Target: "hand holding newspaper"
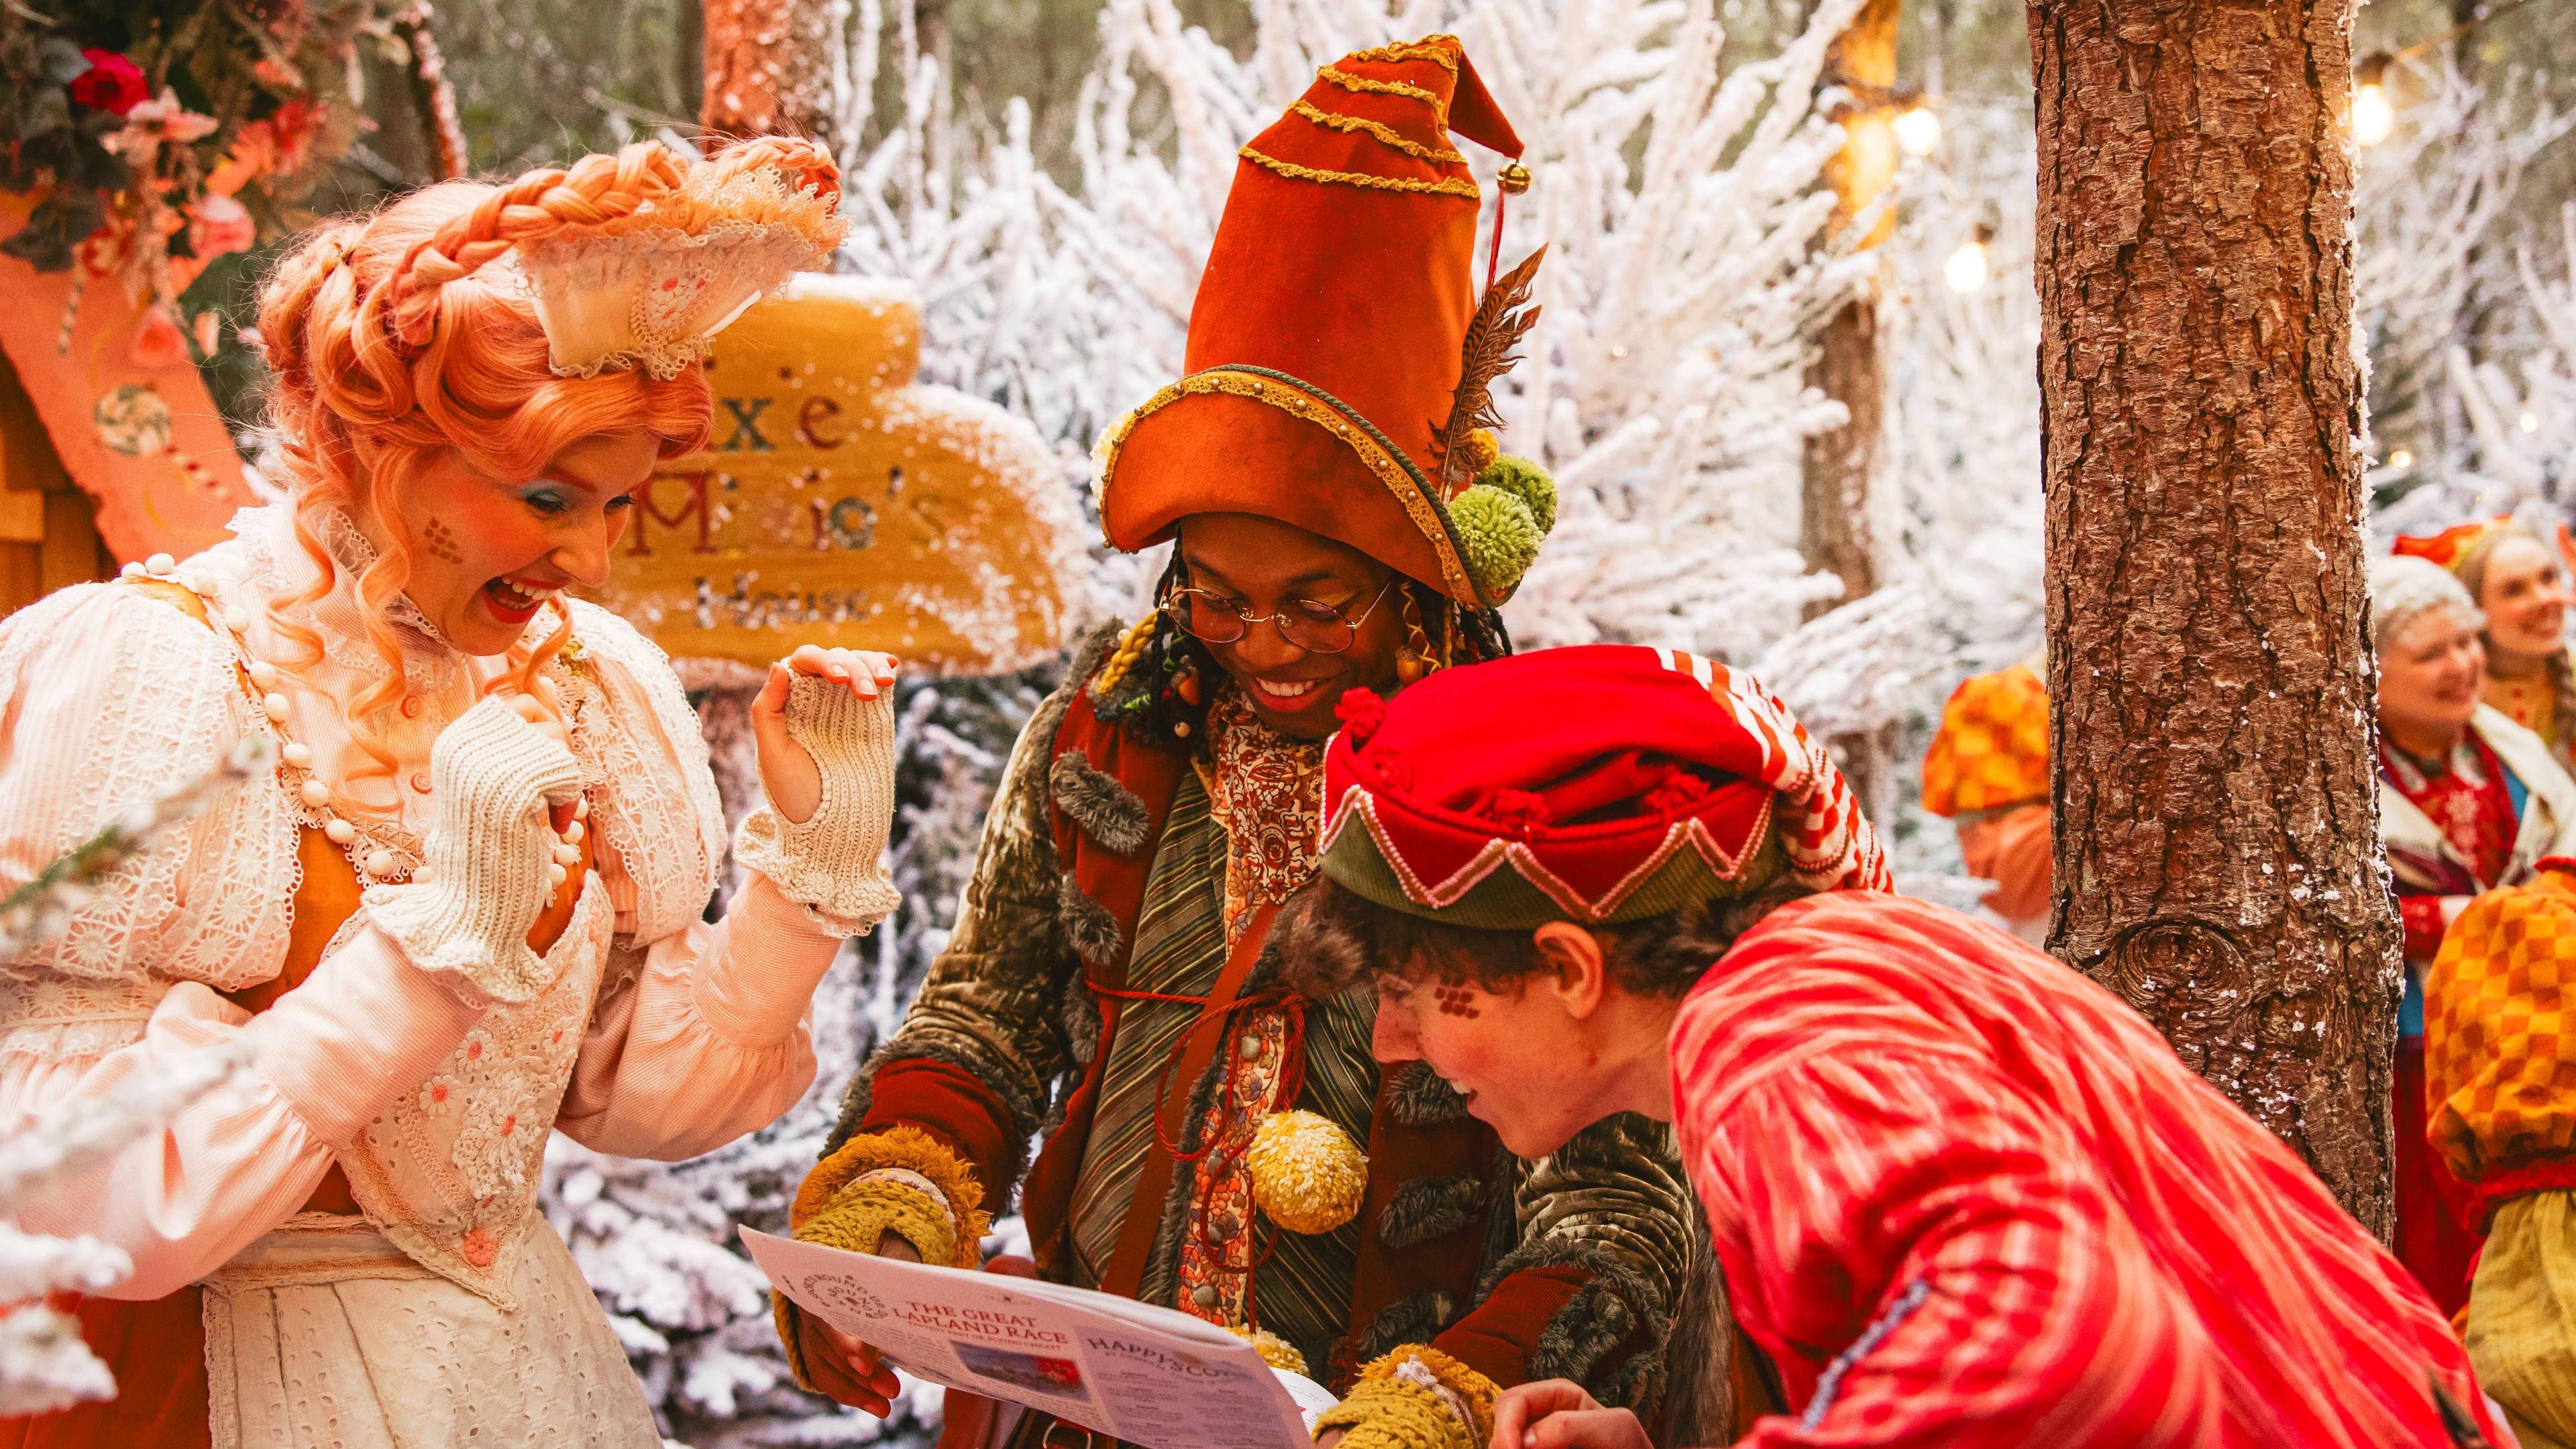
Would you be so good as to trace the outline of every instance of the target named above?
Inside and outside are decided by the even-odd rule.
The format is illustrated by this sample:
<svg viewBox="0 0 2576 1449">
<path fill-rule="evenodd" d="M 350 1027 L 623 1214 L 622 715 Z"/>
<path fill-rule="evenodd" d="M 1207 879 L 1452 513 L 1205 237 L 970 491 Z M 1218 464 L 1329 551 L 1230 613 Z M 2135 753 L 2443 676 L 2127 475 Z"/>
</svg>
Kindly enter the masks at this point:
<svg viewBox="0 0 2576 1449">
<path fill-rule="evenodd" d="M 750 1254 L 780 1293 L 839 1330 L 869 1343 L 893 1366 L 931 1382 L 1044 1411 L 1065 1421 L 1153 1449 L 1307 1449 L 1312 1416 L 1336 1400 L 1313 1381 L 1271 1368 L 1247 1342 L 1196 1317 L 1114 1296 L 1035 1280 L 903 1262 L 781 1238 L 744 1228 L 740 1234 Z"/>
</svg>

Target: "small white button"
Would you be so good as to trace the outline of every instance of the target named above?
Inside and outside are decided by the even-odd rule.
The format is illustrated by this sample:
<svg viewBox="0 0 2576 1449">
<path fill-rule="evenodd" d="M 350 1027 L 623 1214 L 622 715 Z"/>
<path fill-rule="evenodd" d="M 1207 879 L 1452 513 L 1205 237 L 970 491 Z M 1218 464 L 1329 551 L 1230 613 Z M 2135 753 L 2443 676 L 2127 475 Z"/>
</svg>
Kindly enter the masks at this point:
<svg viewBox="0 0 2576 1449">
<path fill-rule="evenodd" d="M 309 768 L 312 762 L 312 753 L 309 747 L 299 742 L 288 742 L 282 746 L 281 755 L 287 764 L 300 768 Z"/>
<path fill-rule="evenodd" d="M 335 844 L 346 846 L 356 838 L 356 831 L 350 823 L 342 819 L 334 818 L 325 823 L 324 832 L 328 839 Z"/>
<path fill-rule="evenodd" d="M 568 879 L 568 873 L 565 867 L 559 864 L 549 863 L 546 868 L 546 874 L 550 885 L 560 886 Z"/>
<path fill-rule="evenodd" d="M 237 633 L 247 630 L 253 622 L 253 617 L 248 610 L 237 605 L 230 605 L 225 608 L 222 617 L 227 627 Z"/>
<path fill-rule="evenodd" d="M 120 576 L 126 578 L 135 578 L 143 575 L 145 571 L 143 564 L 136 562 L 128 562 L 121 567 Z"/>
<path fill-rule="evenodd" d="M 248 672 L 255 685 L 264 691 L 274 691 L 279 679 L 279 672 L 274 665 L 264 660 L 253 660 L 248 667 Z"/>
<path fill-rule="evenodd" d="M 328 804 L 329 798 L 329 789 L 321 780 L 308 778 L 300 788 L 300 795 L 304 803 L 311 807 L 320 808 Z"/>
<path fill-rule="evenodd" d="M 379 849 L 369 853 L 364 862 L 367 873 L 371 876 L 382 878 L 389 877 L 395 872 L 398 862 L 390 851 Z"/>
<path fill-rule="evenodd" d="M 166 552 L 152 554 L 144 563 L 145 572 L 155 576 L 164 576 L 176 569 L 176 560 L 172 555 Z"/>
<path fill-rule="evenodd" d="M 562 837 L 566 842 L 577 844 L 583 840 L 586 834 L 586 827 L 578 817 L 565 826 Z M 577 817 L 579 812 L 577 805 Z"/>
<path fill-rule="evenodd" d="M 576 797 L 574 812 L 576 821 L 585 820 L 590 812 L 590 803 L 586 795 Z"/>
<path fill-rule="evenodd" d="M 263 702 L 263 709 L 268 718 L 275 723 L 285 721 L 289 711 L 288 701 L 282 693 L 271 692 L 265 695 Z"/>
</svg>

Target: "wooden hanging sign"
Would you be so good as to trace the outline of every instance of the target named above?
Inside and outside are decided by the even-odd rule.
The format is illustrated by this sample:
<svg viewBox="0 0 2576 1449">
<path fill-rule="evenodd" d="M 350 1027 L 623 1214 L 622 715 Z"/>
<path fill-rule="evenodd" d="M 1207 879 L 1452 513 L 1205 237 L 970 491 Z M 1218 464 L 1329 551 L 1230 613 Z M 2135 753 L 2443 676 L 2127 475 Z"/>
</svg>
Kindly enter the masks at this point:
<svg viewBox="0 0 2576 1449">
<path fill-rule="evenodd" d="M 1067 580 L 1085 558 L 1081 520 L 1060 464 L 1026 421 L 953 389 L 918 383 L 919 310 L 905 287 L 869 279 L 804 274 L 718 335 L 707 372 L 716 400 L 709 448 L 666 464 L 643 492 L 600 601 L 651 634 L 668 653 L 764 665 L 803 643 L 891 651 L 912 668 L 943 674 L 993 673 L 1027 666 L 1064 645 Z"/>
</svg>

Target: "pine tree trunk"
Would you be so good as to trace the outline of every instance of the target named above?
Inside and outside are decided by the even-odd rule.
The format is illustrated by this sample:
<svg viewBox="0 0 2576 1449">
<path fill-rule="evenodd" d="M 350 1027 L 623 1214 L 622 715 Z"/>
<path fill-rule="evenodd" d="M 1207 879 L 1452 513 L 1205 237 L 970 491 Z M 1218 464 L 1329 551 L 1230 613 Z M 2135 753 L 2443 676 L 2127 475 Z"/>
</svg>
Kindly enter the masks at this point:
<svg viewBox="0 0 2576 1449">
<path fill-rule="evenodd" d="M 2270 0 L 2224 7 L 2173 0 L 2030 4 L 2039 163 L 2036 270 L 2040 301 L 2057 912 L 2050 947 L 2142 1010 L 2193 1067 L 2305 1156 L 2348 1209 L 2384 1238 L 2390 1230 L 2390 1074 L 2402 967 L 2378 834 L 2373 729 L 2376 670 L 2366 632 L 2360 385 L 2351 342 L 2351 170 L 2346 151 L 2352 0 Z"/>
<path fill-rule="evenodd" d="M 740 136 L 767 134 L 806 136 L 830 143 L 833 118 L 827 62 L 833 14 L 829 0 L 705 0 L 702 9 L 704 56 L 701 122 L 711 131 Z"/>
<path fill-rule="evenodd" d="M 1826 323 L 1807 371 L 1807 385 L 1844 404 L 1850 417 L 1842 426 L 1809 438 L 1804 445 L 1800 549 L 1807 568 L 1835 574 L 1845 586 L 1840 597 L 1810 606 L 1809 618 L 1877 590 L 1879 541 L 1874 537 L 1872 487 L 1884 422 L 1884 370 L 1877 338 L 1877 296 L 1874 289 L 1845 303 Z M 1901 0 L 1870 0 L 1830 50 L 1818 86 L 1851 88 L 1854 98 L 1837 111 L 1848 138 L 1826 173 L 1838 196 L 1832 228 L 1837 234 L 1886 189 L 1893 176 L 1895 151 L 1887 103 L 1895 78 Z M 1827 740 L 1868 815 L 1884 821 L 1893 803 L 1893 730 L 1882 729 Z M 1884 220 L 1864 244 L 1879 241 L 1888 229 Z"/>
</svg>

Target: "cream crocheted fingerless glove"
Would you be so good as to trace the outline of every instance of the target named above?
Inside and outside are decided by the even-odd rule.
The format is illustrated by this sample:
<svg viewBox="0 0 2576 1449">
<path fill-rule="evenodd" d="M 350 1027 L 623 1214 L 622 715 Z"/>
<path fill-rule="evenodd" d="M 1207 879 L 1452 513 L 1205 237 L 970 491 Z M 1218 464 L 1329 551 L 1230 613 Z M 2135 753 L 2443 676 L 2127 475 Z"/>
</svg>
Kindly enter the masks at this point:
<svg viewBox="0 0 2576 1449">
<path fill-rule="evenodd" d="M 891 913 L 900 899 L 882 871 L 894 799 L 894 721 L 890 696 L 860 701 L 843 684 L 812 676 L 798 676 L 790 686 L 785 723 L 790 737 L 812 754 L 821 775 L 822 798 L 812 817 L 801 824 L 785 822 L 766 801 L 743 822 L 735 846 L 736 861 L 765 875 L 787 899 L 806 907 L 809 917 L 826 930 L 845 936 L 865 933 Z"/>
<path fill-rule="evenodd" d="M 441 732 L 433 746 L 430 775 L 440 814 L 425 840 L 425 868 L 408 884 L 371 886 L 362 899 L 371 922 L 401 945 L 415 966 L 439 976 L 468 1001 L 514 1003 L 530 1000 L 551 983 L 527 938 L 555 888 L 549 868 L 556 838 L 546 814 L 549 800 L 570 799 L 580 788 L 580 770 L 570 752 L 497 698 L 485 698 Z"/>
</svg>

